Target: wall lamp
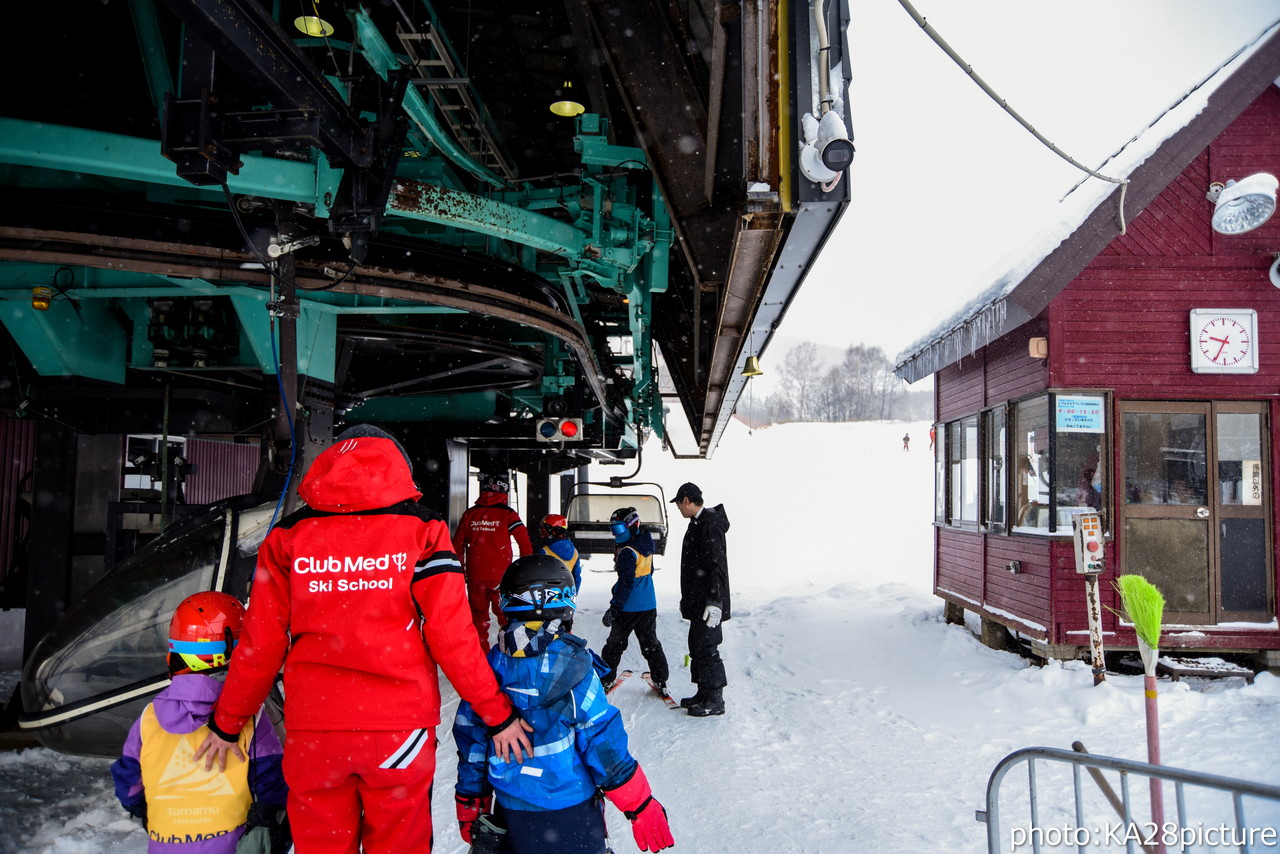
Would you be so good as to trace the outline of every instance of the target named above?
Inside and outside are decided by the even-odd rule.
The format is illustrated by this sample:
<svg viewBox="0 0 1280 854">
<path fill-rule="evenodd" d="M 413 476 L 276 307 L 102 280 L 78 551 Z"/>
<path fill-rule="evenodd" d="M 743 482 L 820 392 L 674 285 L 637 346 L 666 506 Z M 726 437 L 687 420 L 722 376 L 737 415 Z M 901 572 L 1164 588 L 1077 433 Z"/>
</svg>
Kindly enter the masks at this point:
<svg viewBox="0 0 1280 854">
<path fill-rule="evenodd" d="M 1276 210 L 1278 180 L 1274 175 L 1267 173 L 1256 173 L 1238 181 L 1230 180 L 1225 183 L 1213 182 L 1205 197 L 1216 204 L 1212 219 L 1212 227 L 1216 232 L 1226 235 L 1242 234 L 1257 228 L 1269 220 Z"/>
</svg>

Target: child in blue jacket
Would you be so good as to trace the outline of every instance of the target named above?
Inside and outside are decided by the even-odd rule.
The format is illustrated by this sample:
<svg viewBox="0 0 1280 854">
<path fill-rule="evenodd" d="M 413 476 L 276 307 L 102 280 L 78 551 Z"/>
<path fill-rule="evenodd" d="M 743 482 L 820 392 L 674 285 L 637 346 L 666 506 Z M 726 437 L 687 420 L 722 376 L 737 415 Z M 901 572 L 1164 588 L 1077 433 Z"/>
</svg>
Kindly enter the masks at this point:
<svg viewBox="0 0 1280 854">
<path fill-rule="evenodd" d="M 249 761 L 229 764 L 226 771 L 205 770 L 204 763 L 192 760 L 197 747 L 208 733 L 207 723 L 223 684 L 211 675 L 225 670 L 243 624 L 245 609 L 235 597 L 221 592 L 203 592 L 185 598 L 176 609 L 169 628 L 170 685 L 157 695 L 130 729 L 121 756 L 111 767 L 117 798 L 129 813 L 143 822 L 149 834 L 148 854 L 232 854 L 250 824 L 268 827 L 274 851 L 288 848 L 288 834 L 284 814 L 287 790 L 281 771 L 282 747 L 269 719 L 262 712 L 244 729 L 238 746 Z"/>
<path fill-rule="evenodd" d="M 562 561 L 543 553 L 516 559 L 503 576 L 499 590 L 501 606 L 509 620 L 487 657 L 501 685 L 525 721 L 533 726 L 534 756 L 506 763 L 492 753 L 485 725 L 465 701 L 460 704 L 453 730 L 459 758 L 455 800 L 462 838 L 471 844 L 478 819 L 494 806 L 493 822 L 505 828 L 501 850 L 507 854 L 604 854 L 606 831 L 600 792 L 629 818 L 640 850 L 656 852 L 674 845 L 664 807 L 654 798 L 644 772 L 630 753 L 621 715 L 607 700 L 597 672 L 598 660 L 582 639 L 569 633 L 575 608 L 573 578 Z"/>
</svg>

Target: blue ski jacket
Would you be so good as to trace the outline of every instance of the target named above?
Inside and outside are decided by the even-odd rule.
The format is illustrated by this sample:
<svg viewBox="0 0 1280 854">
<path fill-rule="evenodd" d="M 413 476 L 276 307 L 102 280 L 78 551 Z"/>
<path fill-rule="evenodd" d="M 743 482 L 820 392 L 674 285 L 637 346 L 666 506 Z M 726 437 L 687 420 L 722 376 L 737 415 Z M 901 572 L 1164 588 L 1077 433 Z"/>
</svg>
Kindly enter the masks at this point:
<svg viewBox="0 0 1280 854">
<path fill-rule="evenodd" d="M 503 628 L 488 657 L 500 686 L 533 729 L 534 755 L 519 763 L 513 758 L 506 763 L 492 753 L 486 726 L 467 702 L 461 702 L 452 729 L 459 756 L 456 792 L 465 797 L 479 797 L 494 791 L 497 803 L 506 809 L 531 811 L 564 809 L 592 798 L 597 788 L 611 789 L 626 782 L 634 772 L 637 763 L 630 753 L 622 717 L 606 698 L 596 669 L 605 665 L 586 647 L 586 641 L 561 629 L 559 621 L 510 624 Z"/>
<path fill-rule="evenodd" d="M 654 542 L 651 535 L 647 530 L 642 529 L 625 543 L 620 545 L 615 555 L 615 570 L 618 578 L 612 589 L 611 606 L 620 612 L 635 612 L 656 610 L 657 604 L 652 574 L 653 566 Z"/>
</svg>

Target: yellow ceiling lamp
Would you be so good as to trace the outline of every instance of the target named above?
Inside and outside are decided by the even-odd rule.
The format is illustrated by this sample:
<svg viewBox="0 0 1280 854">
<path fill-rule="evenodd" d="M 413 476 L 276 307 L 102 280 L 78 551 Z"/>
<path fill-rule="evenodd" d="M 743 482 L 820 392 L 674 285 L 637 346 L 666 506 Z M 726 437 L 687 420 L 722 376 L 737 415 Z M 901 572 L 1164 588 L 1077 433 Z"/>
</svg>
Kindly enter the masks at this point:
<svg viewBox="0 0 1280 854">
<path fill-rule="evenodd" d="M 334 34 L 335 30 L 333 26 L 321 17 L 316 4 L 311 2 L 311 15 L 302 15 L 294 19 L 294 27 L 309 37 L 318 38 L 327 38 Z"/>
<path fill-rule="evenodd" d="M 565 80 L 561 88 L 558 92 L 560 99 L 552 103 L 549 108 L 553 114 L 564 117 L 575 117 L 585 112 L 585 106 L 574 99 L 573 85 L 571 81 Z"/>
</svg>

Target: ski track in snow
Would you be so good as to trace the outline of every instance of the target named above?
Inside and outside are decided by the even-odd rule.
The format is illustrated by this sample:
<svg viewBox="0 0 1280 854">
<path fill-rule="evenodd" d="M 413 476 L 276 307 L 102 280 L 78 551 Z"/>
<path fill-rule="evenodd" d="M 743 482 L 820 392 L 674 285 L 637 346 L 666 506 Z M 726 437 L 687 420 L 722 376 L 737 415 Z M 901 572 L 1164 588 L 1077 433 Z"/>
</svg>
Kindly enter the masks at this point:
<svg viewBox="0 0 1280 854">
<path fill-rule="evenodd" d="M 610 698 L 622 711 L 633 750 L 667 811 L 679 851 L 776 854 L 868 852 L 986 851 L 985 828 L 976 821 L 991 770 L 1003 756 L 1025 746 L 1068 748 L 1078 738 L 1094 753 L 1145 760 L 1142 678 L 1112 674 L 1096 688 L 1086 662 L 1052 662 L 1044 667 L 983 647 L 969 628 L 944 624 L 941 601 L 931 594 L 932 455 L 926 451 L 928 424 L 788 425 L 750 432 L 734 421 L 711 462 L 677 462 L 651 450 L 637 479 L 661 482 L 669 497 L 685 479 L 700 483 L 710 505 L 725 503 L 732 525 L 728 536 L 734 607 L 721 649 L 729 676 L 726 716 L 698 719 L 668 708 L 637 678 Z M 145 852 L 145 836 L 115 803 L 106 760 L 67 757 L 41 749 L 0 754 L 0 851 L 70 854 Z M 1280 680 L 1262 673 L 1253 686 L 1159 682 L 1163 761 L 1175 766 L 1280 785 Z M 685 524 L 673 508 L 668 553 L 656 560 L 660 636 L 673 672 L 669 685 L 677 699 L 693 693 L 684 659 L 688 624 L 678 618 L 679 552 Z M 445 680 L 435 796 L 436 852 L 465 854 L 453 817 L 454 749 L 449 729 L 458 699 Z M 600 623 L 612 581 L 608 557 L 596 557 L 587 566 L 575 629 L 598 651 L 608 633 Z M 1042 769 L 1041 825 L 1070 817 L 1070 775 Z M 1005 779 L 1004 814 L 1026 823 L 1025 769 Z M 636 850 L 626 818 L 607 805 L 607 821 L 617 854 Z M 1280 825 L 1280 806 L 1248 813 L 1251 824 Z M 1099 823 L 1111 819 L 1104 802 L 1091 790 L 1085 798 Z M 633 641 L 623 657 L 622 668 L 648 669 Z M 1146 783 L 1134 784 L 1135 813 L 1142 815 Z M 1204 816 L 1228 817 L 1229 805 L 1219 804 Z M 913 435 L 912 451 L 901 453 L 902 432 Z M 1042 793 L 1066 793 L 1062 803 Z"/>
</svg>

